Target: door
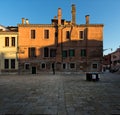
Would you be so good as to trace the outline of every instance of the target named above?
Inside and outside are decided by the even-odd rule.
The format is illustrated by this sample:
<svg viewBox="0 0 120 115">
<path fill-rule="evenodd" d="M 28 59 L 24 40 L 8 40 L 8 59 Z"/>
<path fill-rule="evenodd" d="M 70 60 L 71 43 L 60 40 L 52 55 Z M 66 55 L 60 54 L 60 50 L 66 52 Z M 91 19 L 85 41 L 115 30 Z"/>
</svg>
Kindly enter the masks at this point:
<svg viewBox="0 0 120 115">
<path fill-rule="evenodd" d="M 32 67 L 32 74 L 36 74 L 36 67 Z"/>
</svg>

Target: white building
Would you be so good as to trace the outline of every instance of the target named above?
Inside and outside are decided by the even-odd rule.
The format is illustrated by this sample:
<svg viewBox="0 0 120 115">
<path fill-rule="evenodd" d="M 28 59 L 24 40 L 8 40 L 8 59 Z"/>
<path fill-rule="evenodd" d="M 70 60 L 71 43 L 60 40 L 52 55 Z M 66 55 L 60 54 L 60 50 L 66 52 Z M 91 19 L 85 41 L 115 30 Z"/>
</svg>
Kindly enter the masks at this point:
<svg viewBox="0 0 120 115">
<path fill-rule="evenodd" d="M 17 72 L 18 68 L 18 64 L 17 53 L 17 48 L 18 46 L 17 47 L 18 42 L 17 44 L 18 38 L 18 31 L 17 27 L 5 27 L 0 25 L 0 73 L 9 72 Z"/>
</svg>

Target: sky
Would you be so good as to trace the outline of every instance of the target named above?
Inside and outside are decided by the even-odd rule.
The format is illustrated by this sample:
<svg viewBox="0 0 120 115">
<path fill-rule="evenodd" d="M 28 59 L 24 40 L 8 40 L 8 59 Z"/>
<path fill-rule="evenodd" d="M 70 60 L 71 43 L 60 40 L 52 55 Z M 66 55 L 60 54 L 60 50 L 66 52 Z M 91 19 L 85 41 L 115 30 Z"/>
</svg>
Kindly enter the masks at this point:
<svg viewBox="0 0 120 115">
<path fill-rule="evenodd" d="M 0 25 L 7 26 L 17 26 L 17 24 L 21 23 L 21 18 L 25 18 L 30 20 L 28 21 L 33 24 L 50 24 L 52 18 L 53 20 L 54 16 L 57 16 L 57 12 L 58 8 L 61 8 L 62 10 L 62 18 L 69 21 L 71 20 L 71 5 L 74 4 L 76 5 L 76 23 L 79 24 L 85 24 L 85 15 L 90 15 L 90 23 L 93 24 L 104 24 L 103 37 L 103 49 L 108 49 L 103 52 L 105 56 L 106 55 L 110 53 L 115 51 L 116 49 L 120 47 L 120 0 L 0 0 Z M 112 51 L 111 49 L 112 47 Z"/>
</svg>

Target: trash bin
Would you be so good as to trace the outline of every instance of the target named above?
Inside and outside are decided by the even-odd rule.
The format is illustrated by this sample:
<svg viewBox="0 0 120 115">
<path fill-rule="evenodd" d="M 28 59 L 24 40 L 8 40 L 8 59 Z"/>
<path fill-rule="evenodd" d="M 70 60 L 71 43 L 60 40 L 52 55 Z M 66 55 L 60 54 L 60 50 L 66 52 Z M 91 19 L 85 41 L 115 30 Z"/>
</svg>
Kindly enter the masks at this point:
<svg viewBox="0 0 120 115">
<path fill-rule="evenodd" d="M 99 73 L 98 72 L 94 72 L 92 75 L 92 80 L 95 81 L 99 81 L 100 77 Z"/>
<path fill-rule="evenodd" d="M 86 75 L 86 80 L 88 81 L 92 81 L 92 73 L 91 72 L 87 72 Z"/>
<path fill-rule="evenodd" d="M 100 77 L 99 73 L 97 72 L 87 72 L 86 75 L 86 80 L 89 81 L 99 81 Z"/>
</svg>

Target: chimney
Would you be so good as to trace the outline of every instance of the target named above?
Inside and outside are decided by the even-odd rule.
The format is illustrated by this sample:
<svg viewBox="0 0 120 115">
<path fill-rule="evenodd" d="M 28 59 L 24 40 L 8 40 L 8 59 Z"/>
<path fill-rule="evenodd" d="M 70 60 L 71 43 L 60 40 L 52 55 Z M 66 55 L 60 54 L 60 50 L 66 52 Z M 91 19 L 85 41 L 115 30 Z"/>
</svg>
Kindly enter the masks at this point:
<svg viewBox="0 0 120 115">
<path fill-rule="evenodd" d="M 26 23 L 25 22 L 25 18 L 22 18 L 22 24 Z"/>
<path fill-rule="evenodd" d="M 89 24 L 89 15 L 87 15 L 85 16 L 86 20 L 86 24 Z"/>
<path fill-rule="evenodd" d="M 58 25 L 61 25 L 61 21 L 62 13 L 61 8 L 58 8 Z"/>
<path fill-rule="evenodd" d="M 27 18 L 26 20 L 26 24 L 29 24 L 29 20 Z"/>
<path fill-rule="evenodd" d="M 71 10 L 72 16 L 72 24 L 76 24 L 76 9 L 75 4 L 72 4 L 72 12 Z"/>
</svg>

